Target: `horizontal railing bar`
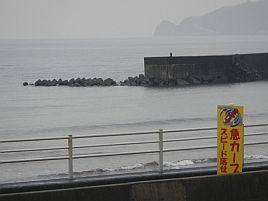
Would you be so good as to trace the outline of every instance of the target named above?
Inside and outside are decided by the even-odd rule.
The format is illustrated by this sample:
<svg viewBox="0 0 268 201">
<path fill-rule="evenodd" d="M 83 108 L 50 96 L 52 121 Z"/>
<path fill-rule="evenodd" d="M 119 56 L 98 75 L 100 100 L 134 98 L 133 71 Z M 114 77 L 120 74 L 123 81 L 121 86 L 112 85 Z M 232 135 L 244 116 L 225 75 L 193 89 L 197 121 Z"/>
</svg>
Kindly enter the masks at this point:
<svg viewBox="0 0 268 201">
<path fill-rule="evenodd" d="M 214 145 L 212 146 L 196 147 L 178 148 L 180 149 L 168 149 L 162 150 L 165 152 L 181 151 L 197 150 L 208 149 L 213 148 L 217 148 L 217 145 Z M 247 143 L 243 145 L 245 146 L 257 145 L 268 144 L 268 141 L 264 141 L 266 142 L 261 142 Z"/>
<path fill-rule="evenodd" d="M 208 136 L 206 137 L 201 137 L 191 138 L 187 138 L 173 139 L 163 140 L 163 142 L 172 142 L 187 141 L 202 140 L 205 139 L 214 139 L 218 137 L 212 136 Z"/>
<path fill-rule="evenodd" d="M 66 147 L 53 147 L 49 148 L 44 148 L 28 149 L 20 149 L 10 150 L 6 150 L 0 151 L 0 154 L 13 153 L 28 152 L 43 151 L 50 151 L 61 150 L 65 150 L 69 148 Z"/>
<path fill-rule="evenodd" d="M 50 137 L 48 138 L 33 138 L 17 139 L 1 140 L 0 143 L 10 143 L 23 142 L 38 141 L 44 141 L 57 140 L 61 140 L 68 139 L 68 137 Z"/>
<path fill-rule="evenodd" d="M 187 132 L 200 131 L 204 131 L 215 130 L 218 128 L 214 127 L 206 127 L 204 128 L 199 128 L 185 129 L 181 129 L 167 130 L 163 130 L 163 133 L 172 133 L 177 132 L 175 133 L 182 132 Z"/>
<path fill-rule="evenodd" d="M 116 143 L 104 144 L 92 145 L 76 146 L 72 147 L 77 149 L 82 148 L 92 148 L 110 146 L 122 146 L 126 145 L 145 144 L 149 144 L 158 143 L 158 141 L 142 141 L 138 142 L 130 142 Z M 0 151 L 0 154 L 7 153 L 26 152 L 45 151 L 65 150 L 68 148 L 66 147 L 54 147 L 50 148 L 46 148 L 30 149 L 24 149 L 10 150 L 6 150 Z M 207 139 L 215 139 L 218 137 L 216 136 L 206 136 L 204 137 L 187 138 L 175 139 L 171 139 L 162 141 L 165 142 L 171 142 L 190 141 Z M 249 134 L 245 134 L 244 136 L 255 136 L 268 135 L 268 133 L 253 133 Z M 61 137 L 60 139 L 62 139 Z"/>
<path fill-rule="evenodd" d="M 163 142 L 170 142 L 185 141 L 192 141 L 196 140 L 211 139 L 215 139 L 218 137 L 216 136 L 206 136 L 202 137 L 198 137 L 186 138 L 175 139 L 163 140 Z M 256 136 L 268 135 L 268 133 L 253 133 L 251 134 L 246 134 L 243 136 L 247 137 Z"/>
<path fill-rule="evenodd" d="M 115 153 L 99 154 L 83 155 L 77 155 L 73 156 L 73 159 L 91 158 L 98 157 L 113 156 L 131 155 L 143 154 L 154 153 L 159 153 L 159 150 L 148 150 L 146 151 L 127 152 L 121 152 Z"/>
<path fill-rule="evenodd" d="M 255 124 L 249 125 L 245 125 L 243 126 L 247 128 L 248 127 L 263 127 L 268 126 L 268 124 L 266 123 L 264 124 Z"/>
<path fill-rule="evenodd" d="M 141 131 L 143 132 L 139 132 L 121 133 L 116 133 L 100 135 L 96 135 L 78 136 L 74 136 L 73 138 L 75 139 L 84 138 L 106 137 L 119 136 L 134 135 L 152 134 L 158 133 L 160 131 Z M 182 132 L 201 131 L 217 130 L 217 127 L 206 127 L 204 128 L 197 128 L 183 129 L 167 130 L 163 130 L 163 133 Z M 246 125 L 243 127 L 255 127 L 268 126 L 268 124 L 256 124 L 252 125 Z"/>
<path fill-rule="evenodd" d="M 158 150 L 148 150 L 146 151 L 127 152 L 112 153 L 102 154 L 80 155 L 77 155 L 73 156 L 73 159 L 90 158 L 99 157 L 112 156 L 133 155 L 140 154 L 153 153 L 157 153 L 160 151 Z M 49 161 L 54 160 L 64 160 L 69 158 L 67 157 L 49 157 L 47 158 L 42 158 L 26 159 L 14 160 L 0 161 L 0 164 L 14 163 L 27 162 Z M 176 149 L 166 149 L 162 151 L 164 152 L 185 151 L 190 150 L 200 150 L 204 149 L 217 148 L 216 144 L 212 146 L 196 147 L 192 147 Z M 259 145 L 268 144 L 268 141 L 263 141 L 265 142 L 255 142 L 243 144 L 246 146 L 255 145 Z"/>
<path fill-rule="evenodd" d="M 95 148 L 99 147 L 116 146 L 138 145 L 145 144 L 154 144 L 160 142 L 158 141 L 141 141 L 139 142 L 128 142 L 116 143 L 104 144 L 90 145 L 74 146 L 73 148 L 79 149 L 82 148 Z M 0 154 L 13 153 L 22 152 L 26 152 L 45 151 L 66 150 L 69 148 L 65 147 L 53 147 L 51 148 L 47 148 L 29 149 L 24 149 L 10 150 L 6 150 L 0 151 Z M 190 141 L 208 139 L 215 139 L 218 137 L 214 136 L 204 136 L 206 137 L 187 138 L 175 139 L 163 140 L 163 142 L 167 142 L 167 143 L 171 142 Z M 255 133 L 251 134 L 245 134 L 245 136 L 255 136 L 268 135 L 268 133 Z"/>
<path fill-rule="evenodd" d="M 0 161 L 0 164 L 15 163 L 30 162 L 37 162 L 44 161 L 59 160 L 64 160 L 69 158 L 67 157 L 49 157 L 45 158 L 40 158 L 26 159 L 12 160 Z"/>
<path fill-rule="evenodd" d="M 96 135 L 78 136 L 74 136 L 73 139 L 100 137 L 108 137 L 117 136 L 136 135 L 151 134 L 155 134 L 159 132 L 157 131 L 141 131 L 143 132 L 138 132 L 120 133 L 116 133 L 100 135 Z M 10 143 L 17 142 L 36 141 L 57 140 L 69 139 L 67 138 L 69 137 L 50 137 L 48 138 L 33 138 L 17 139 L 13 139 L 1 140 L 0 143 Z M 213 130 L 218 129 L 215 127 L 208 127 L 204 128 L 198 128 L 182 129 L 168 130 L 164 130 L 163 133 L 181 132 L 200 131 L 209 130 Z M 268 126 L 268 124 L 255 124 L 251 125 L 247 125 L 243 126 L 246 128 L 255 127 L 261 127 Z"/>
<path fill-rule="evenodd" d="M 94 138 L 109 137 L 115 137 L 134 135 L 140 135 L 151 134 L 155 134 L 159 132 L 157 131 L 149 131 L 147 132 L 135 132 L 121 133 L 117 133 L 105 134 L 97 135 L 99 134 L 91 135 L 85 135 L 77 136 L 73 136 L 73 139 L 77 139 L 90 138 Z"/>
<path fill-rule="evenodd" d="M 217 146 L 215 145 L 211 146 L 207 146 L 201 147 L 191 147 L 183 148 L 169 149 L 164 149 L 163 152 L 169 152 L 178 151 L 182 151 L 197 150 L 208 149 L 213 148 L 217 148 Z"/>
<path fill-rule="evenodd" d="M 74 149 L 85 148 L 93 148 L 100 147 L 115 146 L 133 145 L 149 144 L 152 144 L 159 143 L 159 141 L 139 141 L 135 142 L 127 142 L 117 143 L 103 144 L 89 145 L 73 146 Z"/>
<path fill-rule="evenodd" d="M 157 153 L 160 151 L 158 150 L 149 150 L 145 151 L 129 152 L 109 153 L 105 154 L 100 154 L 82 155 L 74 155 L 73 158 L 74 159 L 88 158 L 99 157 L 112 156 L 129 155 L 140 154 L 153 153 Z M 42 161 L 59 160 L 64 160 L 69 158 L 67 157 L 53 157 L 49 158 L 44 158 L 26 159 L 14 160 L 0 161 L 0 164 L 14 163 L 27 162 L 35 162 Z"/>
<path fill-rule="evenodd" d="M 185 132 L 200 131 L 204 131 L 215 130 L 218 128 L 216 127 L 206 127 L 204 128 L 198 128 L 184 129 L 180 129 L 168 130 L 164 130 L 163 133 L 167 133 L 180 132 Z M 268 126 L 268 124 L 256 124 L 252 125 L 245 125 L 243 126 L 247 128 L 254 127 L 261 127 Z"/>
<path fill-rule="evenodd" d="M 268 133 L 264 132 L 265 133 L 254 133 L 248 134 L 244 134 L 244 136 L 255 136 L 268 135 Z"/>
<path fill-rule="evenodd" d="M 263 141 L 265 142 L 255 142 L 244 144 L 246 146 L 255 145 L 259 145 L 268 144 L 268 141 Z"/>
<path fill-rule="evenodd" d="M 154 144 L 160 142 L 158 141 L 140 141 L 136 142 L 129 142 L 115 143 L 105 144 L 89 145 L 75 146 L 73 147 L 74 149 L 87 148 L 108 147 L 106 146 L 121 146 L 145 144 Z M 47 148 L 29 149 L 24 149 L 10 150 L 6 150 L 0 151 L 0 154 L 13 153 L 22 152 L 26 152 L 45 151 L 66 150 L 69 148 L 65 147 L 53 147 L 51 148 Z M 171 142 L 190 141 L 208 139 L 215 139 L 218 137 L 214 136 L 206 136 L 204 137 L 187 138 L 175 139 L 163 140 L 163 142 L 167 142 L 167 143 Z M 245 136 L 255 136 L 268 135 L 268 133 L 254 133 L 250 134 L 245 134 Z"/>
</svg>

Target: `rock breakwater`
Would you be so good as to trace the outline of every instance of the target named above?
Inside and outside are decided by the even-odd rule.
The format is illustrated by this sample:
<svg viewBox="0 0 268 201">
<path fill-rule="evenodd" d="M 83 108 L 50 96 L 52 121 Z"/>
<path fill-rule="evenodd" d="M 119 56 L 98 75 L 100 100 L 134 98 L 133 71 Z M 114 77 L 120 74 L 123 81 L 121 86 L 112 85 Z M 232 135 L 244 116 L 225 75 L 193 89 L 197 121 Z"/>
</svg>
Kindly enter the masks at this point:
<svg viewBox="0 0 268 201">
<path fill-rule="evenodd" d="M 182 86 L 194 84 L 200 84 L 202 83 L 198 79 L 194 78 L 187 80 L 179 79 L 165 80 L 161 80 L 157 78 L 152 77 L 150 78 L 146 78 L 144 74 L 139 74 L 138 76 L 130 77 L 122 81 L 117 82 L 114 80 L 110 78 L 105 79 L 101 78 L 73 78 L 68 80 L 58 79 L 47 80 L 45 79 L 43 80 L 39 79 L 37 80 L 33 83 L 23 82 L 23 86 L 32 86 L 41 87 L 41 86 L 45 87 L 58 86 L 79 87 L 91 87 L 96 86 L 100 87 L 111 86 L 134 86 L 155 87 L 169 87 Z"/>
<path fill-rule="evenodd" d="M 43 80 L 39 79 L 37 80 L 33 83 L 23 82 L 23 86 L 33 85 L 34 86 L 43 86 L 47 87 L 54 86 L 60 86 L 77 87 L 81 87 L 100 86 L 116 86 L 118 85 L 117 82 L 110 78 L 105 79 L 99 78 L 73 78 L 69 80 L 64 80 L 60 78 L 61 79 L 45 80 L 47 79 Z"/>
<path fill-rule="evenodd" d="M 201 76 L 203 77 L 189 76 L 184 79 L 172 79 L 164 80 L 159 78 L 153 77 L 147 77 L 143 74 L 139 74 L 138 76 L 130 77 L 122 81 L 117 82 L 111 78 L 104 79 L 102 78 L 74 78 L 67 80 L 60 79 L 44 80 L 38 79 L 33 83 L 23 82 L 23 86 L 35 86 L 39 87 L 43 86 L 46 87 L 57 86 L 80 87 L 91 87 L 96 86 L 100 87 L 117 86 L 133 86 L 156 87 L 179 87 L 196 85 L 221 84 L 228 83 L 245 82 L 263 80 L 261 73 L 238 70 L 233 72 L 233 76 L 228 77 L 226 76 L 221 77 Z"/>
</svg>

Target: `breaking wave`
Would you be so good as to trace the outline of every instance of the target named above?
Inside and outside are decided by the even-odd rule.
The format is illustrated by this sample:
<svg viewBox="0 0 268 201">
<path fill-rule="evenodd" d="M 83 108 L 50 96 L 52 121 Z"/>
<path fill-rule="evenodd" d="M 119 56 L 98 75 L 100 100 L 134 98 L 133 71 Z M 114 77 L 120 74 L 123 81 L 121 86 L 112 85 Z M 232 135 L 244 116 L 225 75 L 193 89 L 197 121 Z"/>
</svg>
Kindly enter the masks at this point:
<svg viewBox="0 0 268 201">
<path fill-rule="evenodd" d="M 78 172 L 74 172 L 74 177 L 77 178 L 95 177 L 104 176 L 112 176 L 128 174 L 140 173 L 159 172 L 159 165 L 157 161 L 153 161 L 146 163 L 138 163 L 130 165 L 117 167 L 118 168 L 99 168 L 82 171 Z M 184 170 L 188 168 L 211 167 L 216 166 L 217 158 L 205 158 L 203 159 L 193 159 L 191 160 L 187 159 L 175 161 L 166 161 L 162 164 L 165 171 L 178 170 Z M 68 173 L 59 173 L 57 174 L 41 175 L 33 177 L 23 178 L 18 178 L 13 181 L 9 180 L 9 182 L 14 182 L 35 181 L 39 181 L 59 179 L 64 179 L 68 178 Z M 257 155 L 245 155 L 245 163 L 253 163 L 259 161 L 268 162 L 268 155 L 255 154 Z"/>
<path fill-rule="evenodd" d="M 134 164 L 127 166 L 123 166 L 116 168 L 100 168 L 82 172 L 80 173 L 76 172 L 77 176 L 88 175 L 86 176 L 95 175 L 111 175 L 119 173 L 123 173 L 121 174 L 128 173 L 142 172 L 151 171 L 157 171 L 159 167 L 159 165 L 157 161 L 152 161 L 154 162 L 144 163 L 145 164 L 141 163 Z M 176 161 L 165 161 L 163 164 L 164 169 L 167 170 L 176 170 L 181 169 L 198 167 L 200 165 L 204 166 L 209 165 L 215 164 L 217 162 L 217 158 L 208 158 L 204 159 L 196 159 L 188 160 L 188 159 Z M 245 155 L 245 162 L 249 162 L 252 160 L 263 160 L 268 159 L 268 155 Z"/>
</svg>

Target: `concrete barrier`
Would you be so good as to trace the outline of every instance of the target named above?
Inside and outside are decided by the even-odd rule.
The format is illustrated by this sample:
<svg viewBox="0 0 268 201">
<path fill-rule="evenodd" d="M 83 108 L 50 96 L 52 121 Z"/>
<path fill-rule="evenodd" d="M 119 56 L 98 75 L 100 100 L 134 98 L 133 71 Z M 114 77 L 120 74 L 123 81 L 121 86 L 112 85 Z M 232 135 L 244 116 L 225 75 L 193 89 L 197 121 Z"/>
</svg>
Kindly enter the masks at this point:
<svg viewBox="0 0 268 201">
<path fill-rule="evenodd" d="M 268 171 L 261 171 L 263 172 L 245 173 L 236 175 L 216 176 L 209 176 L 195 177 L 183 179 L 179 179 L 175 181 L 167 181 L 153 182 L 142 184 L 136 184 L 132 186 L 130 191 L 131 199 L 129 200 L 138 201 L 144 200 L 149 201 L 217 201 L 264 201 L 268 200 Z"/>
<path fill-rule="evenodd" d="M 190 84 L 230 83 L 235 82 L 242 82 L 262 80 L 268 80 L 268 53 L 255 53 L 253 54 L 245 54 L 223 55 L 198 56 L 160 57 L 144 57 L 144 69 L 146 78 L 156 78 L 160 80 L 184 80 L 190 82 Z M 196 79 L 201 83 L 196 83 Z M 195 80 L 191 79 L 194 78 Z"/>
<path fill-rule="evenodd" d="M 163 179 L 151 181 L 134 182 L 119 184 L 114 184 L 95 186 L 87 186 L 71 188 L 50 190 L 32 191 L 25 192 L 0 194 L 0 201 L 31 201 L 35 200 L 42 201 L 48 201 L 52 200 L 59 201 L 138 201 L 264 201 L 268 200 L 268 170 L 262 170 L 264 171 L 259 171 L 243 173 L 242 174 L 218 176 L 214 175 L 171 179 Z"/>
</svg>

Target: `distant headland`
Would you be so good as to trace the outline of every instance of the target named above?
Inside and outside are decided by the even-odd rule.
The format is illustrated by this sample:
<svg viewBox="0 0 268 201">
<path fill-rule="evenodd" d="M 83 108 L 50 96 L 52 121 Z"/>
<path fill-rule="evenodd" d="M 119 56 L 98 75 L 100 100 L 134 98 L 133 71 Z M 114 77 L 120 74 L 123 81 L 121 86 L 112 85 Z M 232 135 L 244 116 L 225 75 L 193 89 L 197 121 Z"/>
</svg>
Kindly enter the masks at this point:
<svg viewBox="0 0 268 201">
<path fill-rule="evenodd" d="M 268 34 L 268 0 L 261 0 L 259 1 L 249 1 L 235 6 L 225 7 L 216 10 L 212 12 L 206 14 L 202 16 L 196 16 L 190 17 L 185 19 L 178 25 L 168 21 L 162 21 L 156 28 L 154 32 L 154 36 L 175 36 L 184 35 L 217 34 L 235 34 L 239 35 L 256 34 Z"/>
</svg>

